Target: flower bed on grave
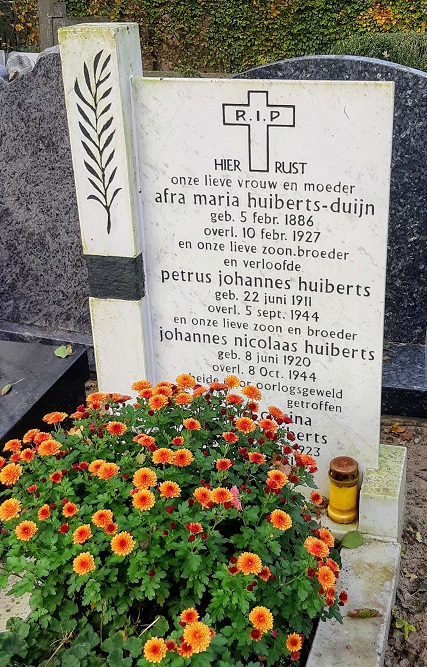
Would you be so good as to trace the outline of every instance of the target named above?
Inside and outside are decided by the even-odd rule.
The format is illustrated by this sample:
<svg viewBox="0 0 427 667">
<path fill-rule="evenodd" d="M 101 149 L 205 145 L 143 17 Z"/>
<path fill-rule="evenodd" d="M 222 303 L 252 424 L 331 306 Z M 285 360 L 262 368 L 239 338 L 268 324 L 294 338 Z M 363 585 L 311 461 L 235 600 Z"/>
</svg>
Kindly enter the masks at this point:
<svg viewBox="0 0 427 667">
<path fill-rule="evenodd" d="M 242 387 L 234 375 L 207 387 L 199 386 L 189 374 L 177 376 L 175 383 L 162 382 L 153 387 L 148 381 L 136 382 L 132 387 L 140 396 L 133 406 L 128 395 L 94 393 L 70 416 L 75 425 L 64 428 L 69 416 L 55 411 L 43 417 L 53 430 L 30 429 L 21 440 L 10 440 L 0 461 L 0 481 L 5 487 L 0 508 L 2 526 L 1 555 L 5 572 L 0 581 L 4 587 L 10 574 L 20 575 L 12 590 L 15 595 L 31 592 L 29 621 L 11 619 L 6 633 L 0 634 L 0 664 L 49 667 L 136 666 L 249 667 L 298 663 L 302 646 L 316 619 L 341 618 L 339 606 L 346 601 L 346 593 L 336 594 L 339 560 L 331 533 L 318 525 L 314 517 L 322 498 L 315 489 L 308 501 L 295 487 L 314 486 L 315 459 L 300 453 L 288 426 L 291 420 L 279 409 L 271 405 L 268 416 L 257 418 L 260 391 L 254 386 Z"/>
</svg>

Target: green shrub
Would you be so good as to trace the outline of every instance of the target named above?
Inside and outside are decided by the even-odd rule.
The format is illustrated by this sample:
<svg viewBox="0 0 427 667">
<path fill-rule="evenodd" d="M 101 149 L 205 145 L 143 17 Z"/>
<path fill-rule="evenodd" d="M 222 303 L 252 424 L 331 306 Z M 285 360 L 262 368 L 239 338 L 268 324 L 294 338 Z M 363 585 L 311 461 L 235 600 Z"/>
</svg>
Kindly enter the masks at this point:
<svg viewBox="0 0 427 667">
<path fill-rule="evenodd" d="M 355 55 L 380 59 L 397 63 L 421 70 L 427 71 L 427 35 L 423 33 L 410 32 L 408 33 L 382 33 L 360 34 L 354 36 L 337 42 L 329 52 L 333 54 L 338 54 Z"/>
</svg>

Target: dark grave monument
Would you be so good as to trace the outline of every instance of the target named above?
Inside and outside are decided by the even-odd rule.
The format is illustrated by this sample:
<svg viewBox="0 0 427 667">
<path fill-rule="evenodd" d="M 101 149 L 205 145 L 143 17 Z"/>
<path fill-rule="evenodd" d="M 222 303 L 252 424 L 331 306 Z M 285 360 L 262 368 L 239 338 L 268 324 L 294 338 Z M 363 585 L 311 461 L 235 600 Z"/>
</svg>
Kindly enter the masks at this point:
<svg viewBox="0 0 427 667">
<path fill-rule="evenodd" d="M 11 390 L 0 397 L 0 452 L 5 442 L 13 438 L 22 438 L 25 431 L 31 428 L 43 428 L 42 418 L 46 413 L 55 411 L 74 412 L 77 406 L 85 401 L 85 383 L 89 376 L 87 353 L 83 346 L 74 346 L 72 354 L 62 359 L 53 354 L 57 346 L 8 341 L 0 341 L 0 388 L 12 384 Z"/>
</svg>

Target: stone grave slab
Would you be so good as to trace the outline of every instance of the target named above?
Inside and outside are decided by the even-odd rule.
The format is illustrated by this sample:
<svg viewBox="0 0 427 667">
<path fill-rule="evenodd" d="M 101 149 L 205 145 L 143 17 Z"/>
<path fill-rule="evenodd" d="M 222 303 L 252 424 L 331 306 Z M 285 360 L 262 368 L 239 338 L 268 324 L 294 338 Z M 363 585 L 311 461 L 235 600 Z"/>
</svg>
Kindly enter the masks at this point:
<svg viewBox="0 0 427 667">
<path fill-rule="evenodd" d="M 0 448 L 11 438 L 21 438 L 25 431 L 33 427 L 42 428 L 41 418 L 48 412 L 57 411 L 71 412 L 85 400 L 85 383 L 89 376 L 86 348 L 79 346 L 73 347 L 73 354 L 62 360 L 53 353 L 57 346 L 7 341 L 0 341 L 0 387 L 14 383 L 10 392 L 0 397 Z"/>
<path fill-rule="evenodd" d="M 100 389 L 126 391 L 137 374 L 157 381 L 190 371 L 203 385 L 235 373 L 244 384 L 256 383 L 266 397 L 261 409 L 277 404 L 295 420 L 294 435 L 303 452 L 315 456 L 319 467 L 316 483 L 327 494 L 329 460 L 338 454 L 356 457 L 361 469 L 378 467 L 383 331 L 394 83 L 326 81 L 146 79 L 140 76 L 140 53 L 136 29 L 124 23 L 64 29 L 60 43 L 83 244 L 87 257 L 93 297 L 90 301 Z M 90 109 L 91 100 L 100 107 L 91 113 L 104 115 L 110 132 L 104 166 L 96 123 L 81 112 L 82 104 Z M 88 152 L 88 135 L 92 146 L 100 145 L 99 161 Z M 130 137 L 134 132 L 139 154 L 133 154 Z M 140 165 L 140 184 L 134 174 L 135 158 Z M 129 104 L 131 74 L 134 105 Z"/>
</svg>

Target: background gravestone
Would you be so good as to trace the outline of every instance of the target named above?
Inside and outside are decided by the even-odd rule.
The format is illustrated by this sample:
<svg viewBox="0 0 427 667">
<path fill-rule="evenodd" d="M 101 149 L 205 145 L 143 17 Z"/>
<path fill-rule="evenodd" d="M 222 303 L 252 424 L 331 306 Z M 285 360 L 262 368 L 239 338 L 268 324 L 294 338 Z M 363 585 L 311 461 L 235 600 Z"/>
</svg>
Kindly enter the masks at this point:
<svg viewBox="0 0 427 667">
<path fill-rule="evenodd" d="M 0 338 L 12 340 L 40 340 L 46 342 L 65 342 L 91 344 L 89 311 L 87 302 L 89 293 L 87 269 L 83 257 L 71 160 L 59 55 L 52 53 L 41 58 L 32 72 L 0 89 L 0 286 Z"/>
</svg>

